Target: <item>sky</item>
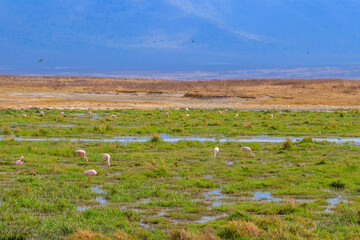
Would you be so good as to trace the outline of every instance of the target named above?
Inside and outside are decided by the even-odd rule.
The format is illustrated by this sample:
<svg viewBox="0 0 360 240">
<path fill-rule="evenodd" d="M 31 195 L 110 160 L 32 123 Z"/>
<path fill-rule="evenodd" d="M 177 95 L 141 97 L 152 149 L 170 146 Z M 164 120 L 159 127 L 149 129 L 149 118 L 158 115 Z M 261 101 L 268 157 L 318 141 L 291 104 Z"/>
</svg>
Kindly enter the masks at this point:
<svg viewBox="0 0 360 240">
<path fill-rule="evenodd" d="M 0 5 L 0 74 L 33 75 L 74 75 L 114 77 L 145 77 L 163 79 L 217 79 L 240 78 L 337 78 L 360 79 L 360 0 L 118 0 L 1 0 Z"/>
</svg>

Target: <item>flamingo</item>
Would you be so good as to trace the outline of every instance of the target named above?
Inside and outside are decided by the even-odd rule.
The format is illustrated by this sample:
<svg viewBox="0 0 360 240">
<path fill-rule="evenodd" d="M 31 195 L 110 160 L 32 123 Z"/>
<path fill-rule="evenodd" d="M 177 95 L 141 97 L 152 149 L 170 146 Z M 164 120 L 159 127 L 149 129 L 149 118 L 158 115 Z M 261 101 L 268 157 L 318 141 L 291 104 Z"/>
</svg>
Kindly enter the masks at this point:
<svg viewBox="0 0 360 240">
<path fill-rule="evenodd" d="M 165 112 L 164 114 L 166 118 L 167 117 L 169 116 L 169 112 Z"/>
<path fill-rule="evenodd" d="M 218 152 L 219 152 L 219 148 L 217 147 L 215 147 L 214 150 L 214 159 L 215 159 Z"/>
<path fill-rule="evenodd" d="M 186 117 L 189 117 L 191 115 L 187 114 L 186 113 Z"/>
<path fill-rule="evenodd" d="M 221 110 L 220 112 L 219 110 L 219 114 L 222 114 Z"/>
<path fill-rule="evenodd" d="M 40 113 L 41 116 L 44 116 L 45 114 L 42 110 Z"/>
<path fill-rule="evenodd" d="M 86 156 L 85 157 L 86 153 L 84 150 L 76 150 L 75 153 L 79 155 L 79 160 L 81 160 L 81 158 L 85 158 L 86 160 L 87 163 L 88 161 L 88 160 Z"/>
<path fill-rule="evenodd" d="M 236 113 L 235 118 L 238 118 L 239 115 L 237 114 Z"/>
<path fill-rule="evenodd" d="M 18 159 L 16 162 L 16 171 L 18 171 L 18 167 L 20 167 L 22 165 L 24 157 L 22 155 L 19 161 Z"/>
<path fill-rule="evenodd" d="M 90 115 L 92 115 L 92 112 L 90 111 L 87 113 Z"/>
<path fill-rule="evenodd" d="M 228 109 L 223 110 L 226 112 L 228 112 Z"/>
<path fill-rule="evenodd" d="M 23 114 L 22 117 L 26 118 L 28 116 L 25 114 Z"/>
<path fill-rule="evenodd" d="M 245 155 L 248 156 L 247 153 L 250 153 L 254 158 L 255 156 L 252 152 L 252 150 L 248 147 L 243 147 L 241 148 L 245 151 Z"/>
<path fill-rule="evenodd" d="M 91 176 L 93 176 L 97 175 L 97 172 L 96 171 L 92 169 L 93 170 L 88 170 L 83 173 L 84 176 L 88 176 L 89 177 L 88 180 L 88 184 L 90 182 L 91 178 Z"/>
<path fill-rule="evenodd" d="M 106 160 L 108 164 L 107 164 L 109 168 L 110 166 L 110 155 L 106 153 L 105 153 L 102 155 L 104 164 L 105 168 L 106 166 Z"/>
<path fill-rule="evenodd" d="M 186 108 L 186 112 L 187 111 L 190 109 Z"/>
<path fill-rule="evenodd" d="M 270 117 L 273 118 L 273 114 L 271 114 Z"/>
<path fill-rule="evenodd" d="M 111 115 L 110 118 L 112 119 L 116 118 L 117 120 L 117 115 Z"/>
<path fill-rule="evenodd" d="M 60 112 L 60 115 L 63 116 L 64 114 L 64 112 Z"/>
</svg>

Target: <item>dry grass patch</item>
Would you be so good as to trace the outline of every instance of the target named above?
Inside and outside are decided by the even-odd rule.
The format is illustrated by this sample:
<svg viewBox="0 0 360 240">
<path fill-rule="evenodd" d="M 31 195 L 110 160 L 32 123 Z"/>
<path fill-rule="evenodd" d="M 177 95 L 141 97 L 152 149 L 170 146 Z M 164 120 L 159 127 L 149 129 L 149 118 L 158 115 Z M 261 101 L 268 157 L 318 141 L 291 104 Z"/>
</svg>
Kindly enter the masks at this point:
<svg viewBox="0 0 360 240">
<path fill-rule="evenodd" d="M 110 238 L 104 236 L 98 233 L 89 231 L 87 230 L 80 230 L 72 234 L 65 238 L 67 240 L 110 240 Z"/>
</svg>

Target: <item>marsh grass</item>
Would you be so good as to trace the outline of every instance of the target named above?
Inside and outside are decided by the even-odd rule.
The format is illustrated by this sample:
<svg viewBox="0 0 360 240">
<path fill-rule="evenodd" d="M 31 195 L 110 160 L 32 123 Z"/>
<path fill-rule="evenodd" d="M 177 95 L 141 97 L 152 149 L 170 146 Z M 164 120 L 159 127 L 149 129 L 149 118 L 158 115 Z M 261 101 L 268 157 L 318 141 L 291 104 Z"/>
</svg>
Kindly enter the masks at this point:
<svg viewBox="0 0 360 240">
<path fill-rule="evenodd" d="M 341 117 L 333 112 L 294 112 L 283 114 L 280 118 L 276 117 L 272 119 L 268 117 L 268 111 L 255 112 L 247 111 L 236 111 L 240 118 L 234 118 L 235 111 L 230 110 L 221 114 L 214 110 L 206 110 L 190 109 L 191 118 L 184 117 L 185 111 L 179 110 L 167 109 L 170 115 L 165 118 L 162 111 L 154 110 L 150 111 L 136 110 L 117 110 L 118 119 L 93 119 L 84 111 L 68 111 L 59 119 L 59 110 L 47 110 L 45 116 L 39 117 L 34 109 L 27 109 L 18 114 L 7 110 L 0 110 L 0 122 L 3 132 L 9 133 L 9 129 L 19 137 L 43 136 L 48 137 L 89 137 L 130 135 L 134 136 L 143 135 L 149 136 L 154 133 L 187 136 L 192 135 L 208 137 L 233 137 L 263 135 L 286 136 L 310 136 L 317 137 L 332 136 L 343 137 L 360 136 L 359 128 L 360 124 L 357 120 L 360 114 L 357 110 Z M 108 116 L 110 111 L 94 111 L 99 116 Z M 24 112 L 28 118 L 21 117 Z"/>
<path fill-rule="evenodd" d="M 55 239 L 59 238 L 140 239 L 289 239 L 344 239 L 358 236 L 359 226 L 358 179 L 359 171 L 358 146 L 353 144 L 336 144 L 328 142 L 317 142 L 308 137 L 299 142 L 291 142 L 291 148 L 283 148 L 286 143 L 246 143 L 254 152 L 257 158 L 246 158 L 239 150 L 239 143 L 233 142 L 222 143 L 189 141 L 171 143 L 160 141 L 139 143 L 60 141 L 28 142 L 3 139 L 0 144 L 0 239 Z M 67 124 L 77 121 L 85 130 L 81 134 L 85 136 L 94 136 L 92 129 L 95 124 L 108 124 L 115 127 L 119 122 L 115 119 L 103 122 L 77 118 L 70 111 L 65 113 L 63 121 Z M 242 127 L 244 117 L 252 117 L 252 129 L 261 129 L 262 123 L 253 120 L 260 117 L 263 113 L 239 112 L 239 118 L 233 121 L 233 116 L 223 119 L 221 128 L 209 126 L 214 131 L 227 132 L 226 125 L 238 121 Z M 156 134 L 164 123 L 164 117 L 160 111 L 151 111 L 152 116 L 140 111 L 140 118 L 151 117 L 145 129 Z M 185 119 L 184 124 L 173 128 L 182 127 L 186 133 L 199 133 L 203 128 L 203 119 L 196 121 Z M 279 202 L 265 199 L 253 200 L 254 192 L 268 192 Z M 191 109 L 191 115 L 203 118 L 210 116 L 219 117 L 211 111 L 202 111 Z M 104 168 L 101 164 L 102 153 L 110 153 L 112 162 L 111 168 Z M 87 169 L 95 169 L 98 173 L 89 184 L 82 174 Z M 85 149 L 90 162 L 80 161 L 74 152 L 78 149 Z M 52 118 L 51 111 L 42 118 L 21 120 L 45 124 Z M 60 136 L 73 128 L 49 128 L 50 135 Z M 26 159 L 17 173 L 14 164 L 23 154 Z M 344 196 L 338 201 L 347 200 L 331 206 L 328 201 L 340 195 Z M 288 113 L 280 118 L 292 117 L 302 119 L 302 113 Z M 220 148 L 219 159 L 212 159 L 214 145 Z M 169 120 L 180 116 L 180 110 L 169 115 Z M 306 119 L 318 113 L 303 113 Z M 313 124 L 324 128 L 318 118 Z M 16 110 L 3 114 L 21 115 Z M 102 189 L 100 193 L 92 191 L 93 186 Z M 132 111 L 119 111 L 125 115 L 131 115 Z M 19 125 L 20 135 L 27 129 Z M 287 132 L 286 127 L 279 122 L 280 128 Z M 124 129 L 133 129 L 124 122 Z M 30 134 L 40 131 L 34 127 Z M 99 112 L 107 117 L 111 113 Z M 335 131 L 341 129 L 343 125 L 339 124 Z M 351 114 L 344 115 L 344 119 L 350 118 Z M 99 198 L 104 199 L 105 203 L 98 202 Z M 27 114 L 36 112 L 32 108 Z M 329 113 L 331 117 L 340 115 Z M 209 217 L 209 221 L 200 222 Z M 234 165 L 227 165 L 231 160 Z M 327 209 L 334 212 L 323 212 Z M 230 111 L 221 116 L 227 116 Z"/>
</svg>

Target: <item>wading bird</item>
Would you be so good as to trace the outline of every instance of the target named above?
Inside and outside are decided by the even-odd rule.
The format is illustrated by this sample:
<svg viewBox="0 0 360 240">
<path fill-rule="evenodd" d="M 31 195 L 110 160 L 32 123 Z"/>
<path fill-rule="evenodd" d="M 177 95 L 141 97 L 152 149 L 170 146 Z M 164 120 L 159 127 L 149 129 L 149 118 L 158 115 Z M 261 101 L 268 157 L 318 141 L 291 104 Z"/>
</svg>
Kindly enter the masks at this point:
<svg viewBox="0 0 360 240">
<path fill-rule="evenodd" d="M 40 113 L 41 116 L 44 116 L 45 114 L 42 110 Z"/>
<path fill-rule="evenodd" d="M 63 116 L 64 114 L 64 112 L 60 112 L 60 115 Z"/>
<path fill-rule="evenodd" d="M 219 152 L 219 148 L 217 147 L 215 147 L 214 150 L 214 157 L 215 159 L 218 152 Z"/>
<path fill-rule="evenodd" d="M 189 117 L 191 115 L 187 114 L 186 113 L 186 117 Z"/>
<path fill-rule="evenodd" d="M 24 157 L 22 155 L 19 161 L 18 159 L 16 162 L 16 171 L 18 171 L 18 167 L 20 167 L 22 165 Z"/>
<path fill-rule="evenodd" d="M 106 166 L 106 160 L 107 162 L 107 166 L 110 167 L 110 155 L 106 153 L 105 153 L 101 156 L 103 156 L 103 161 L 105 168 Z"/>
<path fill-rule="evenodd" d="M 243 147 L 241 148 L 245 151 L 245 155 L 248 156 L 247 153 L 250 153 L 254 158 L 255 156 L 252 152 L 252 150 L 248 147 Z"/>
<path fill-rule="evenodd" d="M 236 113 L 235 118 L 238 118 L 239 115 L 237 114 Z"/>
<path fill-rule="evenodd" d="M 88 176 L 89 177 L 88 180 L 88 184 L 90 182 L 91 178 L 91 176 L 94 176 L 98 173 L 94 170 L 88 170 L 83 173 L 84 176 Z"/>
<path fill-rule="evenodd" d="M 85 158 L 87 163 L 88 161 L 88 160 L 86 156 L 86 152 L 83 150 L 76 150 L 75 153 L 79 155 L 79 160 L 81 160 L 81 158 Z"/>
<path fill-rule="evenodd" d="M 26 118 L 28 116 L 25 114 L 23 114 L 22 117 Z"/>
</svg>

